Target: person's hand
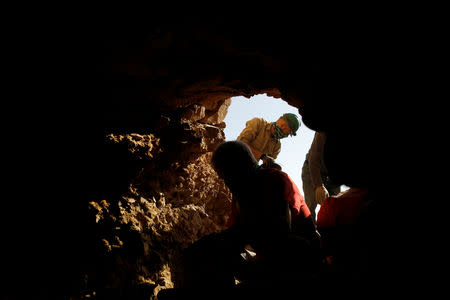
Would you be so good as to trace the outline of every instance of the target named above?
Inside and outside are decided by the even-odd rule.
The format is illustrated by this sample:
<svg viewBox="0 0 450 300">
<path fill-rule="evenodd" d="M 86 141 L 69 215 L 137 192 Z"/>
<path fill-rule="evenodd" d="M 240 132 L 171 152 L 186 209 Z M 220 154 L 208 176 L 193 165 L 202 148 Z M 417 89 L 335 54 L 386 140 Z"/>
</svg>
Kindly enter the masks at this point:
<svg viewBox="0 0 450 300">
<path fill-rule="evenodd" d="M 318 186 L 315 191 L 316 199 L 317 203 L 321 205 L 324 201 L 329 195 L 329 194 L 326 188 L 322 185 L 320 186 Z"/>
<path fill-rule="evenodd" d="M 268 164 L 275 161 L 274 160 L 274 159 L 266 154 L 264 152 L 260 157 L 261 161 L 262 159 L 263 164 Z"/>
<path fill-rule="evenodd" d="M 273 168 L 281 170 L 282 169 L 280 165 L 275 162 L 275 159 L 265 154 L 263 154 L 262 158 L 263 164 L 260 166 L 263 168 Z"/>
</svg>

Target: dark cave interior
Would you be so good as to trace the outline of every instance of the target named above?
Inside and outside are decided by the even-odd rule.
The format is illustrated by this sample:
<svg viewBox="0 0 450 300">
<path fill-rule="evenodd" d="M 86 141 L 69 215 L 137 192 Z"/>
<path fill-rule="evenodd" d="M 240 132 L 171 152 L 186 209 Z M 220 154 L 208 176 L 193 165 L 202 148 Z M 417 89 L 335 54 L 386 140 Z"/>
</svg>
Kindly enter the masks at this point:
<svg viewBox="0 0 450 300">
<path fill-rule="evenodd" d="M 49 298 L 76 294 L 82 285 L 80 277 L 88 273 L 99 289 L 110 287 L 126 299 L 141 299 L 126 268 L 137 269 L 133 265 L 145 265 L 152 274 L 151 265 L 161 265 L 161 258 L 153 256 L 149 261 L 139 261 L 145 247 L 142 237 L 131 228 L 121 242 L 129 246 L 122 249 L 121 255 L 139 258 L 134 261 L 118 262 L 120 255 L 101 260 L 104 249 L 99 246 L 99 236 L 105 232 L 113 237 L 117 220 L 108 216 L 100 228 L 92 219 L 89 203 L 120 198 L 129 191 L 130 182 L 145 170 L 144 178 L 153 184 L 155 193 L 137 193 L 142 197 L 154 198 L 157 191 L 167 191 L 178 183 L 175 179 L 157 181 L 154 177 L 178 178 L 187 175 L 179 171 L 211 152 L 220 139 L 222 130 L 220 122 L 210 123 L 198 117 L 195 121 L 184 122 L 181 117 L 198 105 L 211 115 L 217 112 L 225 99 L 237 96 L 249 97 L 264 93 L 283 100 L 298 108 L 305 125 L 312 130 L 327 132 L 329 139 L 326 150 L 330 172 L 337 182 L 350 186 L 361 185 L 370 187 L 378 203 L 389 199 L 383 174 L 387 157 L 380 136 L 389 125 L 379 123 L 388 114 L 385 103 L 396 102 L 387 92 L 389 53 L 377 51 L 383 47 L 372 28 L 363 29 L 344 26 L 323 31 L 326 26 L 315 28 L 291 12 L 273 16 L 273 22 L 261 22 L 259 17 L 243 13 L 231 16 L 171 15 L 163 14 L 139 26 L 132 23 L 87 25 L 77 28 L 67 43 L 51 35 L 54 46 L 47 62 L 52 70 L 49 81 L 35 83 L 45 90 L 49 85 L 55 94 L 40 102 L 34 101 L 21 116 L 21 121 L 31 129 L 25 140 L 11 146 L 23 165 L 11 172 L 14 183 L 10 185 L 11 197 L 5 205 L 5 211 L 11 212 L 3 220 L 5 245 L 13 245 L 3 257 L 8 261 L 2 272 L 6 296 L 28 293 Z M 375 278 L 382 272 L 386 286 L 396 274 L 384 271 L 397 259 L 396 254 L 374 242 L 377 246 L 368 253 L 378 252 L 383 259 L 377 258 L 371 267 Z M 393 238 L 380 221 L 369 219 L 369 227 L 378 231 L 366 233 L 376 240 L 380 235 L 389 240 Z M 109 205 L 111 217 L 120 215 L 121 205 Z M 179 189 L 169 197 L 189 197 L 184 190 Z M 132 138 L 105 138 L 108 134 L 121 135 L 135 134 Z M 118 272 L 112 265 L 123 267 L 122 273 L 113 278 L 106 277 Z M 172 203 L 174 208 L 182 207 L 183 198 Z M 160 252 L 168 248 L 149 242 Z M 217 216 L 213 223 L 220 227 L 221 218 Z M 216 211 L 227 207 L 206 207 Z M 151 282 L 152 288 L 165 283 Z M 384 220 L 392 217 L 386 213 Z"/>
</svg>

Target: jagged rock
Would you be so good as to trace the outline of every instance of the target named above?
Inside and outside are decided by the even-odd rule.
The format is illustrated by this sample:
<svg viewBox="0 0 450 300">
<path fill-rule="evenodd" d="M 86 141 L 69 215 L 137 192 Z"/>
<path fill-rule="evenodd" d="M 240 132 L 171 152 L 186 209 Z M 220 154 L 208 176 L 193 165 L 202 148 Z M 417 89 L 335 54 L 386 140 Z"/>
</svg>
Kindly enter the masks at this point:
<svg viewBox="0 0 450 300">
<path fill-rule="evenodd" d="M 182 119 L 184 119 L 195 122 L 205 117 L 205 107 L 200 105 L 194 104 L 190 106 L 183 112 Z"/>
<path fill-rule="evenodd" d="M 127 150 L 122 158 L 116 156 L 116 160 L 122 159 L 136 161 L 140 171 L 135 173 L 135 177 L 126 179 L 129 183 L 128 193 L 119 195 L 115 199 L 92 201 L 91 206 L 95 213 L 95 223 L 99 226 L 97 230 L 102 238 L 104 255 L 118 256 L 112 269 L 123 268 L 122 264 L 126 264 L 128 269 L 136 259 L 149 264 L 144 264 L 151 272 L 138 265 L 127 271 L 134 276 L 152 282 L 156 293 L 162 288 L 174 287 L 171 272 L 177 272 L 175 262 L 182 249 L 203 236 L 223 229 L 230 209 L 231 195 L 210 165 L 210 152 L 221 139 L 222 130 L 212 125 L 189 123 L 184 123 L 186 137 L 199 136 L 197 144 L 192 143 L 186 144 L 178 156 L 188 160 L 184 163 L 184 167 L 175 166 L 162 172 L 157 172 L 157 164 L 150 164 L 146 161 L 159 160 L 159 154 L 164 152 L 160 139 L 152 135 L 131 134 L 127 135 L 107 135 L 111 147 L 120 147 L 125 144 Z M 107 233 L 114 228 L 117 234 Z M 103 274 L 108 277 L 112 276 L 116 280 L 117 276 Z M 197 153 L 197 155 L 186 155 L 186 153 Z M 118 209 L 108 209 L 114 206 Z"/>
<path fill-rule="evenodd" d="M 228 109 L 231 104 L 231 98 L 227 98 L 227 99 L 218 102 L 216 105 L 217 106 L 212 109 L 208 109 L 206 113 L 206 117 L 202 119 L 198 121 L 204 123 L 218 124 L 222 123 L 225 118 L 228 111 Z"/>
</svg>

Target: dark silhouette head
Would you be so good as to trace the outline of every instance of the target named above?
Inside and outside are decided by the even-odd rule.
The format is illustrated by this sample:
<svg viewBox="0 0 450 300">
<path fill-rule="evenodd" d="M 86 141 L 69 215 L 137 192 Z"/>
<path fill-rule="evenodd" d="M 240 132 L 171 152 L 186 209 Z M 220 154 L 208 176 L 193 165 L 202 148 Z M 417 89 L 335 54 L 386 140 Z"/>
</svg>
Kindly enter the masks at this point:
<svg viewBox="0 0 450 300">
<path fill-rule="evenodd" d="M 257 165 L 257 161 L 253 155 L 248 145 L 239 141 L 228 141 L 219 145 L 213 153 L 211 161 L 213 167 L 221 178 L 224 179 L 229 187 L 231 182 L 238 182 L 246 179 L 255 172 L 255 168 Z"/>
</svg>

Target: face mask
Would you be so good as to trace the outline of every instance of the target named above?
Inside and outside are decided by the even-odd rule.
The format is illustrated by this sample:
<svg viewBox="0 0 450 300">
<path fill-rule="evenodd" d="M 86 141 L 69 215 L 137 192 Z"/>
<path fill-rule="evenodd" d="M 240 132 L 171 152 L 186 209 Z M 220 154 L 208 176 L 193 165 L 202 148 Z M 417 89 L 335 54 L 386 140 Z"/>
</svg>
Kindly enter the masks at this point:
<svg viewBox="0 0 450 300">
<path fill-rule="evenodd" d="M 281 139 L 287 137 L 288 135 L 278 126 L 276 122 L 273 123 L 273 126 L 274 130 L 273 137 L 276 139 Z"/>
</svg>

